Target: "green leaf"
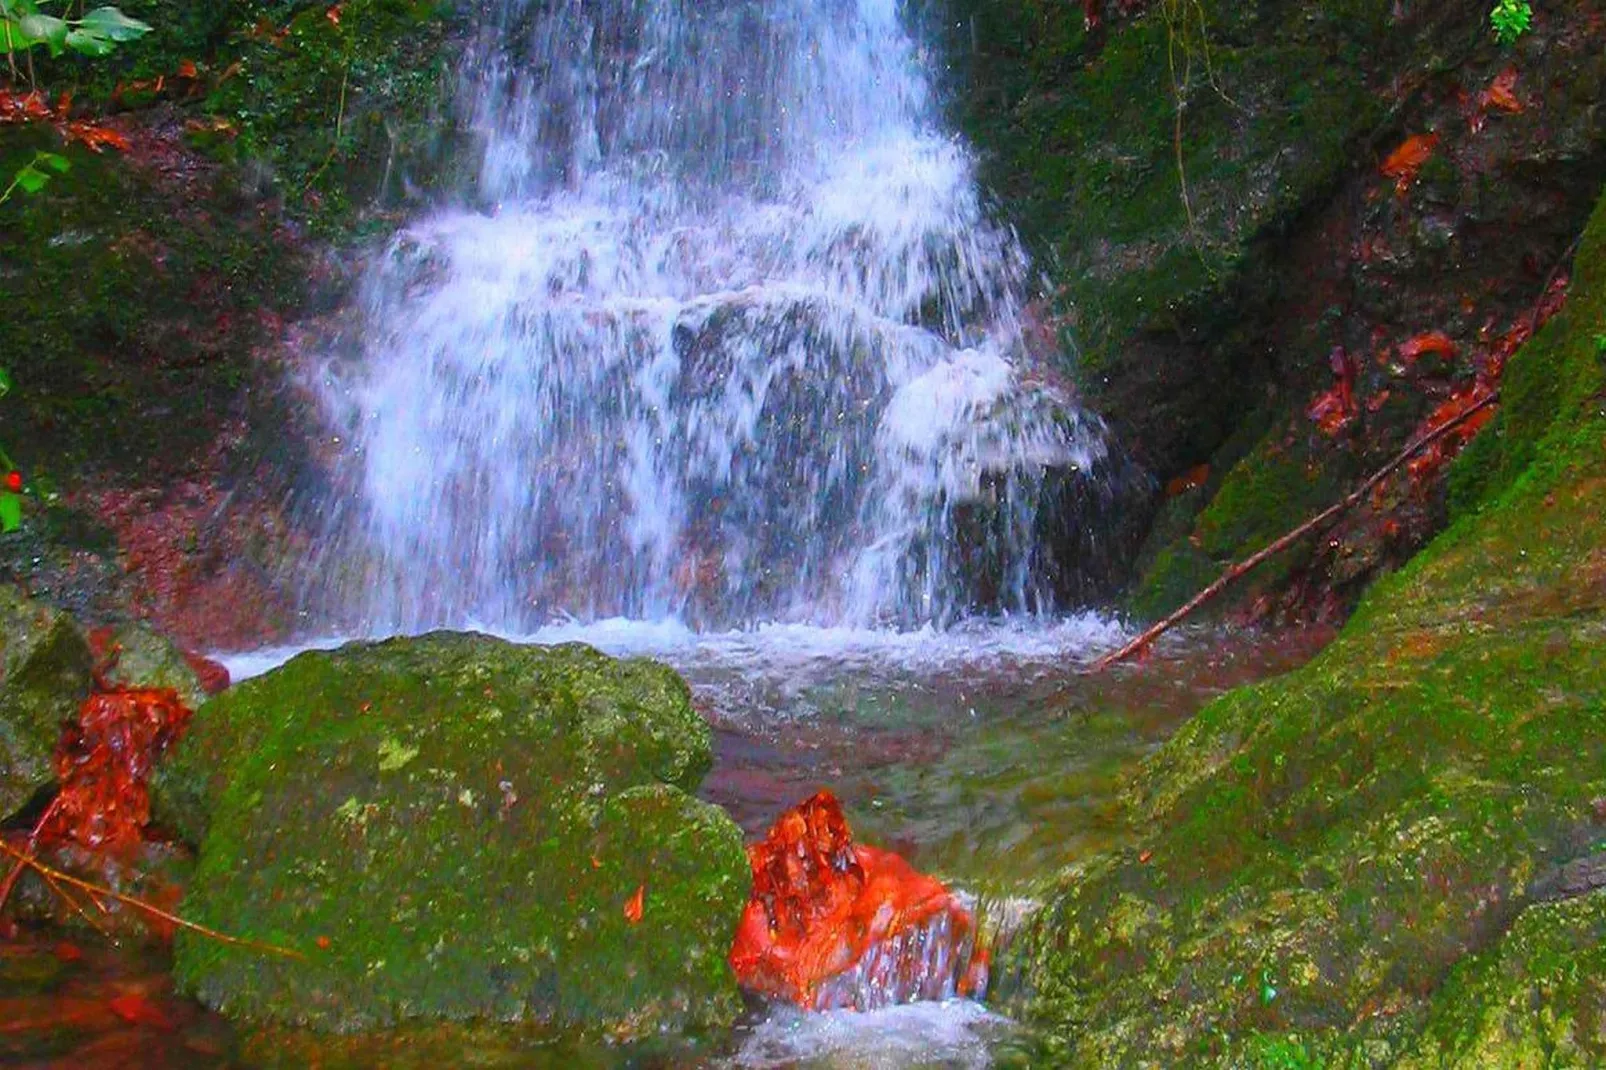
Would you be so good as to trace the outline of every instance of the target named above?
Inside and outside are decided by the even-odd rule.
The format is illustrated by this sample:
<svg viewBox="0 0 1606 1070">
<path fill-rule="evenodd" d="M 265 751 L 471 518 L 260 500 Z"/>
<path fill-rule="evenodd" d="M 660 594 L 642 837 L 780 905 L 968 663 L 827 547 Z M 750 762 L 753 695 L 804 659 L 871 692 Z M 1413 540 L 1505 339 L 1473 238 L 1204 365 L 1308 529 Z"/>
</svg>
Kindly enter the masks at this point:
<svg viewBox="0 0 1606 1070">
<path fill-rule="evenodd" d="M 0 491 L 0 533 L 7 533 L 15 530 L 21 525 L 22 513 L 22 507 L 21 496 L 10 492 Z"/>
<path fill-rule="evenodd" d="M 15 177 L 16 184 L 28 194 L 38 193 L 49 181 L 50 176 L 30 164 L 18 171 Z"/>
<path fill-rule="evenodd" d="M 105 36 L 76 27 L 67 34 L 66 43 L 68 48 L 81 54 L 93 57 L 103 57 L 111 54 L 116 49 L 116 42 Z"/>
<path fill-rule="evenodd" d="M 64 49 L 69 30 L 68 24 L 65 20 L 52 16 L 40 14 L 30 14 L 22 17 L 17 24 L 24 38 L 24 42 L 30 46 L 37 43 L 45 44 L 53 56 L 60 55 Z"/>
<path fill-rule="evenodd" d="M 13 384 L 10 374 L 5 368 L 0 367 L 0 398 L 4 397 L 11 391 Z"/>
<path fill-rule="evenodd" d="M 78 28 L 110 39 L 116 42 L 123 42 L 135 40 L 151 31 L 151 27 L 145 23 L 127 16 L 114 7 L 105 6 L 89 11 L 77 24 Z"/>
<path fill-rule="evenodd" d="M 5 16 L 15 19 L 28 15 L 37 14 L 37 8 L 35 0 L 0 0 L 0 16 Z"/>
<path fill-rule="evenodd" d="M 46 166 L 60 174 L 66 174 L 71 169 L 71 162 L 65 157 L 58 154 L 40 151 L 36 155 L 34 163 Z"/>
</svg>

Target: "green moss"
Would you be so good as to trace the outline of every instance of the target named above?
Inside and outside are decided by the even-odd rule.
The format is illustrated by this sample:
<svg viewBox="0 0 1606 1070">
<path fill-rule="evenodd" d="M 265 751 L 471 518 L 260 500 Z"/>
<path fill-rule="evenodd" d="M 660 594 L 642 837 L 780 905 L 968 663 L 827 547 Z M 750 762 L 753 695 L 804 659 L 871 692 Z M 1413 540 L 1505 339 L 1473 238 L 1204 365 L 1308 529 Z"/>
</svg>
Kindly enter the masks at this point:
<svg viewBox="0 0 1606 1070">
<path fill-rule="evenodd" d="M 1146 563 L 1128 604 L 1142 617 L 1160 617 L 1182 605 L 1220 575 L 1225 567 L 1260 550 L 1339 497 L 1338 477 L 1342 464 L 1316 465 L 1303 442 L 1285 442 L 1279 427 L 1264 437 L 1247 456 L 1233 464 L 1189 529 L 1184 516 L 1175 517 L 1169 529 L 1155 529 L 1160 548 Z M 1256 591 L 1278 584 L 1309 550 L 1295 546 L 1259 568 L 1235 594 L 1241 600 L 1251 599 Z"/>
<path fill-rule="evenodd" d="M 724 959 L 750 883 L 739 831 L 723 812 L 689 797 L 710 762 L 710 734 L 673 671 L 646 661 L 616 662 L 585 647 L 527 648 L 480 636 L 438 635 L 301 655 L 279 671 L 241 685 L 203 707 L 161 784 L 164 806 L 187 832 L 208 817 L 198 870 L 183 909 L 201 923 L 304 952 L 294 961 L 205 940 L 180 939 L 175 971 L 184 987 L 235 1018 L 347 1031 L 431 1019 L 608 1028 L 633 1034 L 728 1019 L 736 1007 L 734 980 Z M 625 908 L 642 888 L 642 919 L 632 923 Z"/>
<path fill-rule="evenodd" d="M 1402 1070 L 1457 1065 L 1515 1070 L 1520 1067 L 1580 1067 L 1606 1064 L 1606 908 L 1606 892 L 1597 892 L 1571 901 L 1538 905 L 1525 910 L 1498 945 L 1459 964 L 1433 999 L 1420 1043 L 1400 1063 Z"/>
<path fill-rule="evenodd" d="M 1514 374 L 1550 377 L 1555 390 L 1516 393 L 1510 426 L 1523 429 L 1529 464 L 1483 490 L 1482 502 L 1396 575 L 1376 584 L 1342 634 L 1320 657 L 1294 674 L 1228 695 L 1207 707 L 1151 759 L 1126 793 L 1134 821 L 1154 829 L 1143 850 L 1105 856 L 1068 874 L 1018 946 L 1016 1007 L 1057 1036 L 1068 1065 L 1245 1064 L 1256 1036 L 1284 1055 L 1297 1049 L 1326 1066 L 1389 1065 L 1416 1051 L 1426 1065 L 1588 1065 L 1599 1060 L 1598 989 L 1565 985 L 1589 963 L 1586 936 L 1600 916 L 1593 905 L 1563 924 L 1535 901 L 1564 868 L 1605 841 L 1606 753 L 1606 551 L 1598 518 L 1606 513 L 1606 376 L 1594 339 L 1606 325 L 1606 205 L 1601 202 L 1584 241 L 1567 310 L 1515 358 Z M 1553 1014 L 1522 1014 L 1534 991 L 1562 994 Z"/>
<path fill-rule="evenodd" d="M 0 350 L 16 384 L 7 400 L 6 450 L 33 476 L 43 471 L 80 474 L 87 468 L 138 474 L 148 479 L 191 465 L 214 441 L 219 423 L 237 409 L 241 390 L 252 378 L 251 349 L 264 335 L 263 309 L 293 307 L 306 276 L 276 227 L 204 173 L 176 185 L 115 158 L 70 148 L 71 170 L 35 196 L 11 200 L 0 211 L 0 277 L 6 289 L 8 314 L 0 319 Z M 51 140 L 38 129 L 0 127 L 0 173 L 8 173 Z"/>
<path fill-rule="evenodd" d="M 326 234 L 344 236 L 374 209 L 403 203 L 416 190 L 433 188 L 444 174 L 449 125 L 441 119 L 442 105 L 454 91 L 449 41 L 458 28 L 451 17 L 452 5 L 434 0 L 349 0 L 341 5 L 339 22 L 329 19 L 323 6 L 276 5 L 276 16 L 266 16 L 270 32 L 247 32 L 236 38 L 236 71 L 207 100 L 208 109 L 236 126 L 237 137 L 213 144 L 226 158 L 257 169 L 290 206 Z"/>
<path fill-rule="evenodd" d="M 1293 0 L 1252 6 L 1207 0 L 1199 5 L 1162 5 L 1108 34 L 1098 47 L 1089 48 L 1079 5 L 963 0 L 948 4 L 946 23 L 963 31 L 952 43 L 968 81 L 963 120 L 973 140 L 990 154 L 985 175 L 1057 264 L 1089 378 L 1119 364 L 1121 345 L 1134 330 L 1169 329 L 1180 306 L 1196 307 L 1221 293 L 1239 270 L 1255 237 L 1321 192 L 1347 164 L 1347 147 L 1379 118 L 1381 105 L 1364 84 L 1360 57 L 1403 45 L 1390 37 L 1388 2 L 1368 0 L 1339 5 Z M 1186 78 L 1185 111 L 1180 128 L 1181 168 L 1179 175 L 1176 86 Z M 1190 205 L 1181 195 L 1185 173 Z"/>
<path fill-rule="evenodd" d="M 10 584 L 0 584 L 0 819 L 4 819 L 28 801 L 35 791 L 55 779 L 52 759 L 63 723 L 76 717 L 78 709 L 90 691 L 93 660 L 84 637 L 68 615 L 29 600 Z"/>
</svg>

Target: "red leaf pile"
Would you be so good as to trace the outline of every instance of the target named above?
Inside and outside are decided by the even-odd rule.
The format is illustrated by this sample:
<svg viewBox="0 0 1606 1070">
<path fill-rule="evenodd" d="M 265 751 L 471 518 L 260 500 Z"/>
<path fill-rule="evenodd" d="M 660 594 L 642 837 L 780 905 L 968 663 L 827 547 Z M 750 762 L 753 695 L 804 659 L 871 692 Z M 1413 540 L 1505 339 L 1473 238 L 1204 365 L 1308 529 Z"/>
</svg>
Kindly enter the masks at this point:
<svg viewBox="0 0 1606 1070">
<path fill-rule="evenodd" d="M 975 922 L 942 883 L 915 870 L 897 854 L 854 843 L 837 798 L 824 790 L 781 816 L 763 841 L 748 848 L 755 888 L 740 923 L 729 959 L 740 983 L 749 989 L 805 1007 L 817 1007 L 822 984 L 854 968 L 870 949 L 905 930 L 917 927 L 947 911 L 957 932 L 969 932 Z"/>
<path fill-rule="evenodd" d="M 55 759 L 60 792 L 39 832 L 40 838 L 72 841 L 92 849 L 132 846 L 140 842 L 149 817 L 148 777 L 157 759 L 184 733 L 192 713 L 171 689 L 126 689 L 94 694 L 83 704 L 78 722 L 65 728 Z"/>
</svg>

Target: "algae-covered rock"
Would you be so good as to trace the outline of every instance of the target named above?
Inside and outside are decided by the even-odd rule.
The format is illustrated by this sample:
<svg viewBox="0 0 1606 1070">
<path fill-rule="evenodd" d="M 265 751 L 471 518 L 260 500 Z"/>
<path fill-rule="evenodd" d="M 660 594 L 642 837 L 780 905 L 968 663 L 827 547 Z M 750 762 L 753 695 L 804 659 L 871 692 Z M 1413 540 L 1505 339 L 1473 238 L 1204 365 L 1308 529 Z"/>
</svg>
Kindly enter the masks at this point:
<svg viewBox="0 0 1606 1070">
<path fill-rule="evenodd" d="M 239 685 L 203 706 L 160 786 L 174 825 L 205 838 L 184 914 L 204 925 L 301 951 L 302 960 L 181 935 L 174 968 L 182 986 L 232 1017 L 343 1031 L 382 1028 L 413 1020 L 485 1021 L 642 1031 L 727 1019 L 736 1008 L 736 988 L 725 958 L 749 885 L 739 830 L 722 811 L 688 796 L 711 763 L 711 731 L 690 706 L 688 688 L 670 669 L 644 660 L 616 661 L 586 647 L 527 648 L 481 636 L 440 633 L 299 656 L 273 673 Z"/>
<path fill-rule="evenodd" d="M 51 760 L 63 723 L 73 718 L 90 691 L 92 662 L 86 639 L 69 616 L 27 598 L 10 585 L 0 585 L 0 819 L 21 807 L 37 789 L 53 779 Z"/>
<path fill-rule="evenodd" d="M 194 710 L 206 701 L 207 695 L 197 675 L 179 649 L 171 640 L 143 624 L 130 623 L 117 627 L 107 638 L 108 653 L 115 653 L 115 659 L 104 675 L 106 682 L 115 687 L 140 688 L 164 688 L 176 691 L 185 705 Z"/>
<path fill-rule="evenodd" d="M 1399 1063 L 1400 1070 L 1424 1070 L 1448 1066 L 1478 1067 L 1482 1070 L 1516 1070 L 1528 1067 L 1581 1067 L 1606 1065 L 1606 892 L 1597 891 L 1584 897 L 1533 906 L 1523 913 L 1497 946 L 1457 967 L 1434 1000 L 1420 1046 Z"/>
<path fill-rule="evenodd" d="M 1514 357 L 1513 376 L 1549 378 L 1555 390 L 1509 396 L 1499 450 L 1467 454 L 1464 464 L 1498 464 L 1456 523 L 1404 569 L 1374 587 L 1340 637 L 1309 666 L 1214 701 L 1148 761 L 1126 793 L 1131 820 L 1151 831 L 1139 849 L 1097 857 L 1064 875 L 999 972 L 1018 981 L 1009 995 L 1018 1011 L 1045 1028 L 1063 1065 L 1391 1066 L 1594 1066 L 1606 1062 L 1599 969 L 1599 887 L 1606 869 L 1606 660 L 1600 656 L 1606 611 L 1606 363 L 1606 200 L 1601 201 L 1579 251 L 1567 308 Z"/>
</svg>

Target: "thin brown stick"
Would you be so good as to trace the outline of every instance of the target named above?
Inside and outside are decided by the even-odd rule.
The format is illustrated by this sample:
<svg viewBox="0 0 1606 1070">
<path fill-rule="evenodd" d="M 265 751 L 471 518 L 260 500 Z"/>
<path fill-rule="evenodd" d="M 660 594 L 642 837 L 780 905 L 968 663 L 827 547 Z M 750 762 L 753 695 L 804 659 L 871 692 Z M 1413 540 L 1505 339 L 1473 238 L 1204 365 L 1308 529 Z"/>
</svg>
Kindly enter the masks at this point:
<svg viewBox="0 0 1606 1070">
<path fill-rule="evenodd" d="M 139 899 L 77 878 L 49 866 L 0 840 L 0 849 L 47 878 L 72 886 L 89 894 L 94 898 L 106 897 L 147 913 L 175 925 L 221 942 L 300 960 L 306 956 L 292 949 L 231 936 L 186 920 Z"/>
<path fill-rule="evenodd" d="M 47 874 L 41 873 L 41 877 L 58 896 L 64 902 L 90 927 L 114 945 L 117 941 L 106 928 L 89 915 L 67 889 Z M 102 913 L 106 913 L 105 906 L 91 895 L 89 900 L 93 906 Z"/>
<path fill-rule="evenodd" d="M 1372 490 L 1418 453 L 1445 437 L 1479 412 L 1497 402 L 1500 395 L 1496 389 L 1464 411 L 1423 435 L 1370 477 L 1349 495 L 1249 557 L 1231 566 L 1216 580 L 1201 591 L 1185 605 L 1147 630 L 1118 650 L 1099 659 L 1087 671 L 1093 674 L 1099 673 L 1149 647 L 1155 639 L 1189 616 L 1250 570 L 1294 544 L 1338 515 L 1356 505 Z"/>
</svg>

